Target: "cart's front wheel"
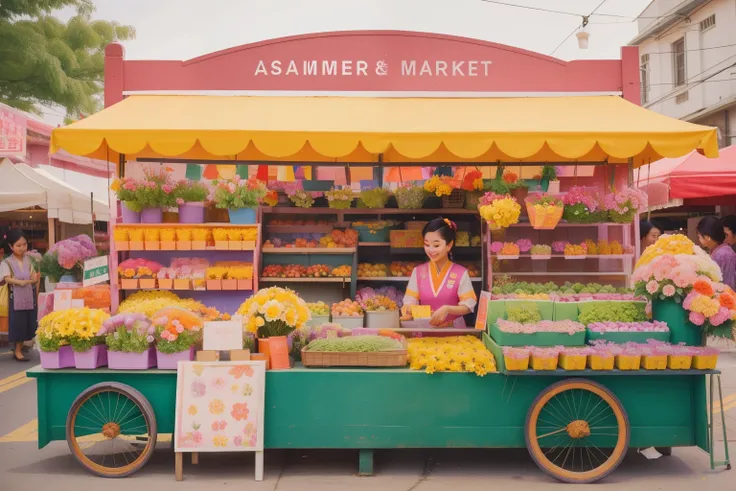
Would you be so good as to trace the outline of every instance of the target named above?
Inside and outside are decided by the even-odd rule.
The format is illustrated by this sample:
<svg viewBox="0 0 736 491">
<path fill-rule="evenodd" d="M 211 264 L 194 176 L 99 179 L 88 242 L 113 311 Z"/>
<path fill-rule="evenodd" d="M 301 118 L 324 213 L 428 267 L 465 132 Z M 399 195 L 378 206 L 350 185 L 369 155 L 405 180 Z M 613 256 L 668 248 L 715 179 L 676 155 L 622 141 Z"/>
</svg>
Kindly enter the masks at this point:
<svg viewBox="0 0 736 491">
<path fill-rule="evenodd" d="M 154 451 L 157 438 L 157 428 L 154 412 L 148 401 L 140 392 L 124 384 L 109 382 L 95 385 L 80 394 L 74 402 L 67 417 L 66 430 L 67 441 L 72 452 L 78 462 L 91 472 L 101 477 L 125 477 L 137 471 L 145 465 Z"/>
<path fill-rule="evenodd" d="M 630 430 L 628 419 L 623 407 L 615 395 L 598 383 L 582 379 L 560 381 L 545 389 L 534 401 L 528 412 L 525 428 L 526 445 L 533 459 L 542 470 L 559 480 L 570 483 L 589 483 L 604 478 L 618 466 L 625 456 L 629 444 Z"/>
</svg>

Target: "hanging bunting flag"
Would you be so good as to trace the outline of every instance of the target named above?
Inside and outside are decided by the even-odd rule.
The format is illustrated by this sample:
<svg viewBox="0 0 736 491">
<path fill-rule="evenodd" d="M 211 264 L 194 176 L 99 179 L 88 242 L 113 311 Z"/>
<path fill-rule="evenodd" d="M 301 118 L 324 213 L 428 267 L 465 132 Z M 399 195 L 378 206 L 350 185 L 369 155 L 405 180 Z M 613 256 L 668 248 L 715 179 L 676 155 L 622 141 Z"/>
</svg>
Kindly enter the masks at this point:
<svg viewBox="0 0 736 491">
<path fill-rule="evenodd" d="M 214 180 L 218 179 L 219 175 L 219 173 L 216 165 L 212 164 L 207 164 L 203 172 L 203 177 L 209 180 Z"/>
<path fill-rule="evenodd" d="M 243 179 L 247 180 L 249 175 L 249 169 L 248 165 L 237 165 L 236 168 L 236 174 L 240 176 L 242 180 Z"/>
<path fill-rule="evenodd" d="M 259 165 L 258 168 L 256 178 L 259 180 L 264 182 L 268 182 L 269 178 L 269 166 L 267 165 Z"/>
<path fill-rule="evenodd" d="M 231 165 L 223 164 L 225 165 L 217 165 L 217 169 L 220 179 L 230 179 L 235 176 L 236 172 L 235 166 Z"/>
</svg>

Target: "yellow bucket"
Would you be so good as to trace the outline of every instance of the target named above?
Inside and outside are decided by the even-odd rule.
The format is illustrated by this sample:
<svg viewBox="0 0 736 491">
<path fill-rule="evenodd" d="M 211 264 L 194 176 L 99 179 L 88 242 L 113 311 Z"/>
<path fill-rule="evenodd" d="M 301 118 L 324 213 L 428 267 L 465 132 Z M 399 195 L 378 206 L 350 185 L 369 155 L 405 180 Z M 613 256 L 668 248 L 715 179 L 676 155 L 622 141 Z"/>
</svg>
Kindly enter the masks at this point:
<svg viewBox="0 0 736 491">
<path fill-rule="evenodd" d="M 712 355 L 697 355 L 693 356 L 692 364 L 692 368 L 700 370 L 714 370 L 717 364 L 718 354 Z"/>
<path fill-rule="evenodd" d="M 586 368 L 587 360 L 587 355 L 570 355 L 560 354 L 559 361 L 559 366 L 565 370 L 583 370 Z"/>
<path fill-rule="evenodd" d="M 617 355 L 616 358 L 616 367 L 620 370 L 639 370 L 641 365 L 641 355 Z"/>
<path fill-rule="evenodd" d="M 612 356 L 605 357 L 600 355 L 590 355 L 589 360 L 589 365 L 592 370 L 613 370 L 614 366 L 614 357 Z"/>
<path fill-rule="evenodd" d="M 558 363 L 558 356 L 550 357 L 540 357 L 532 356 L 531 361 L 532 369 L 537 370 L 543 370 L 547 371 L 552 370 L 556 370 Z"/>
<path fill-rule="evenodd" d="M 663 370 L 667 368 L 667 355 L 644 355 L 642 358 L 642 365 L 644 369 L 649 370 Z"/>
<path fill-rule="evenodd" d="M 507 371 L 521 371 L 528 370 L 529 366 L 529 357 L 523 358 L 512 358 L 504 355 L 505 366 Z"/>
<path fill-rule="evenodd" d="M 668 368 L 678 370 L 676 369 L 686 370 L 691 368 L 693 357 L 689 355 L 670 355 L 668 359 Z"/>
</svg>

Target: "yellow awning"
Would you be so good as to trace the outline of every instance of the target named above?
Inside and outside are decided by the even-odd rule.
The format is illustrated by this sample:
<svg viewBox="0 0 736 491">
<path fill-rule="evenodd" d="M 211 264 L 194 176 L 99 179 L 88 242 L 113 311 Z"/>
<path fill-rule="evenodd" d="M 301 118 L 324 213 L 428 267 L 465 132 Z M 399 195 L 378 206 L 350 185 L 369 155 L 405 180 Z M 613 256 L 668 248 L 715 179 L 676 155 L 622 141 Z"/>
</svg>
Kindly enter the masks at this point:
<svg viewBox="0 0 736 491">
<path fill-rule="evenodd" d="M 258 161 L 277 160 L 312 162 L 375 162 L 381 153 L 385 162 L 529 162 L 594 161 L 625 162 L 632 157 L 637 166 L 664 157 L 679 157 L 697 148 L 710 158 L 718 155 L 716 129 L 670 118 L 642 108 L 615 96 L 524 98 L 430 98 L 282 97 L 160 95 L 134 95 L 100 112 L 66 127 L 52 130 L 51 152 L 63 149 L 73 154 L 116 161 L 120 152 L 131 158 L 225 159 Z"/>
</svg>

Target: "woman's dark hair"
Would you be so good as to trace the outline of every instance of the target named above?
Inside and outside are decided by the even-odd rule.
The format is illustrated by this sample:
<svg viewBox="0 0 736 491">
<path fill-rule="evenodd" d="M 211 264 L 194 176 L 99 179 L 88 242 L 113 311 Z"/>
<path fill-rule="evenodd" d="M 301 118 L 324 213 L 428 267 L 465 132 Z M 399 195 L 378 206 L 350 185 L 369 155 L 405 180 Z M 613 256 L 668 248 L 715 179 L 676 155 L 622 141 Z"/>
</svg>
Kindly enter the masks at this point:
<svg viewBox="0 0 736 491">
<path fill-rule="evenodd" d="M 654 227 L 662 233 L 665 232 L 663 228 L 659 223 L 655 221 L 640 221 L 640 240 L 643 240 L 649 233 Z"/>
<path fill-rule="evenodd" d="M 6 238 L 7 242 L 10 247 L 14 246 L 21 238 L 26 238 L 22 230 L 17 228 L 9 230 L 7 234 L 6 233 Z"/>
<path fill-rule="evenodd" d="M 455 223 L 448 219 L 438 217 L 426 224 L 422 232 L 422 236 L 426 236 L 427 233 L 432 232 L 437 232 L 449 244 L 455 242 L 457 227 Z"/>
<path fill-rule="evenodd" d="M 700 220 L 697 226 L 697 230 L 700 235 L 704 237 L 709 237 L 715 242 L 720 244 L 724 242 L 725 238 L 725 234 L 722 221 L 715 217 L 709 217 L 705 217 Z"/>
<path fill-rule="evenodd" d="M 728 228 L 732 233 L 736 234 L 736 215 L 728 215 L 730 216 L 723 217 L 721 220 L 723 227 Z"/>
</svg>

